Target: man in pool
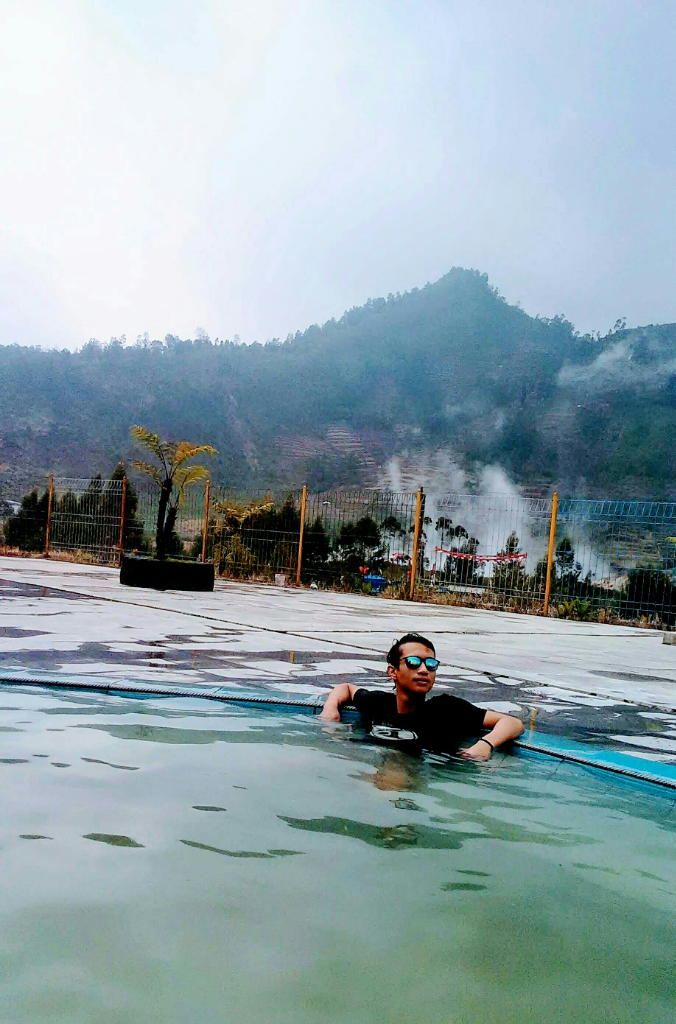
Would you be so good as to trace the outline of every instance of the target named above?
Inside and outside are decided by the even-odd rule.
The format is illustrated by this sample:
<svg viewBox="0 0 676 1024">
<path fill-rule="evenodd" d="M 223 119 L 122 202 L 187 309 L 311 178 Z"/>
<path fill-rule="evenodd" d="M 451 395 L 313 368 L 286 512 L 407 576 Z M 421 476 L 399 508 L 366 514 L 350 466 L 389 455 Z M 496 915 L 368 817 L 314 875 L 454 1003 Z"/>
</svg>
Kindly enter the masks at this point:
<svg viewBox="0 0 676 1024">
<path fill-rule="evenodd" d="M 512 716 L 480 708 L 464 699 L 446 694 L 433 697 L 426 702 L 426 695 L 433 687 L 439 662 L 436 658 L 433 643 L 417 633 L 408 633 L 395 642 L 387 654 L 387 672 L 395 687 L 395 693 L 368 690 L 346 683 L 334 687 L 327 698 L 319 719 L 340 722 L 340 707 L 349 702 L 355 706 L 368 733 L 373 739 L 407 747 L 420 747 L 448 752 L 458 751 L 463 740 L 476 736 L 484 729 L 491 730 L 473 744 L 459 751 L 464 758 L 488 761 L 495 748 L 519 736 L 525 730 L 522 722 Z"/>
</svg>

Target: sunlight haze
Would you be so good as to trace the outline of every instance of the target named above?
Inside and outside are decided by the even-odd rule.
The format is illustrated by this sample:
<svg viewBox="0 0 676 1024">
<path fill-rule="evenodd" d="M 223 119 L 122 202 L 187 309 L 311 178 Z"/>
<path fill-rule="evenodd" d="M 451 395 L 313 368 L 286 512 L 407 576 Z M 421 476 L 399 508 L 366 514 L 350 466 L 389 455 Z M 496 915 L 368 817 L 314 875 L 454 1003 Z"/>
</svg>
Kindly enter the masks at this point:
<svg viewBox="0 0 676 1024">
<path fill-rule="evenodd" d="M 621 315 L 632 325 L 676 321 L 675 86 L 676 7 L 670 2 L 486 2 L 318 3 L 296 0 L 232 2 L 12 2 L 4 1 L 0 55 L 2 155 L 0 159 L 0 342 L 78 348 L 91 337 L 194 337 L 197 327 L 219 338 L 266 341 L 326 320 L 370 298 L 423 285 L 457 266 L 478 268 L 505 296 L 534 316 L 564 314 L 582 331 L 607 331 Z"/>
</svg>

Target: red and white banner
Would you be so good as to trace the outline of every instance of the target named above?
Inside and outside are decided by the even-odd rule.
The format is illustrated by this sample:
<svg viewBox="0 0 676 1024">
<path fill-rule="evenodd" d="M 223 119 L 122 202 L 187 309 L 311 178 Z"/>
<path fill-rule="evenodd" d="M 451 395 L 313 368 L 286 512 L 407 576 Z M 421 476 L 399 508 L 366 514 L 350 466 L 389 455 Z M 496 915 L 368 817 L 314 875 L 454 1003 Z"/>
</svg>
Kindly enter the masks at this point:
<svg viewBox="0 0 676 1024">
<path fill-rule="evenodd" d="M 462 560 L 469 560 L 480 563 L 495 562 L 527 561 L 527 553 L 500 553 L 493 555 L 480 555 L 449 550 L 438 547 L 434 551 L 448 555 L 450 557 Z"/>
</svg>

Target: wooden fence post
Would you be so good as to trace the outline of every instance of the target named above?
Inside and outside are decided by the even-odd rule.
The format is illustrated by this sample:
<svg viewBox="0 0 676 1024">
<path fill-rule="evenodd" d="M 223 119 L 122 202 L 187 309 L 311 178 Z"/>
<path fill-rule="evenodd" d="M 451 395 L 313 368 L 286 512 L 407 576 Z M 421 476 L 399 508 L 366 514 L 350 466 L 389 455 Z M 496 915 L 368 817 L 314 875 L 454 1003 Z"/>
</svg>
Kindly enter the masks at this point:
<svg viewBox="0 0 676 1024">
<path fill-rule="evenodd" d="M 409 599 L 414 601 L 416 579 L 418 564 L 418 555 L 423 513 L 423 490 L 421 486 L 417 492 L 412 556 L 411 565 L 411 573 Z"/>
<path fill-rule="evenodd" d="M 554 492 L 552 498 L 551 509 L 550 528 L 545 591 L 543 611 L 543 617 L 548 615 L 551 590 L 552 571 L 556 531 L 558 504 L 558 492 Z"/>
<path fill-rule="evenodd" d="M 204 509 L 202 540 L 201 563 L 206 562 L 206 553 L 209 518 L 210 496 L 210 480 L 208 477 L 205 486 Z"/>
<path fill-rule="evenodd" d="M 301 502 L 298 557 L 297 562 L 296 584 L 300 586 L 301 580 L 302 555 L 307 498 L 307 485 L 303 485 Z"/>
<path fill-rule="evenodd" d="M 121 565 L 123 554 L 123 543 L 124 535 L 125 513 L 126 498 L 127 486 L 127 478 L 125 474 L 122 481 L 122 491 L 121 500 L 120 519 L 119 542 L 119 552 L 118 565 Z"/>
<path fill-rule="evenodd" d="M 53 474 L 50 474 L 49 481 L 49 491 L 47 517 L 44 557 L 49 557 L 50 553 L 51 525 L 53 502 L 53 492 L 54 488 L 53 479 Z"/>
</svg>

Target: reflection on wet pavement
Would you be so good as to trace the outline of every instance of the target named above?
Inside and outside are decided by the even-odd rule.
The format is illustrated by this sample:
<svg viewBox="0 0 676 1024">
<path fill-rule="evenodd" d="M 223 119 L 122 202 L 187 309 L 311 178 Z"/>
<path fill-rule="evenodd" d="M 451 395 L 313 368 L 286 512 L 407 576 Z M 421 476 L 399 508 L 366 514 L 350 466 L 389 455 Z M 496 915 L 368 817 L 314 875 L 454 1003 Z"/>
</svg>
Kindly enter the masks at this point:
<svg viewBox="0 0 676 1024">
<path fill-rule="evenodd" d="M 85 601 L 96 600 L 88 595 L 74 593 L 49 587 L 12 581 L 0 578 L 0 598 L 11 598 L 20 597 L 62 600 Z"/>
<path fill-rule="evenodd" d="M 31 636 L 48 635 L 47 631 L 39 630 L 28 630 L 15 627 L 0 627 L 0 637 L 9 638 L 13 639 L 27 637 Z"/>
</svg>

